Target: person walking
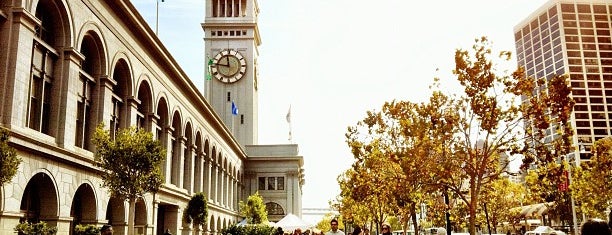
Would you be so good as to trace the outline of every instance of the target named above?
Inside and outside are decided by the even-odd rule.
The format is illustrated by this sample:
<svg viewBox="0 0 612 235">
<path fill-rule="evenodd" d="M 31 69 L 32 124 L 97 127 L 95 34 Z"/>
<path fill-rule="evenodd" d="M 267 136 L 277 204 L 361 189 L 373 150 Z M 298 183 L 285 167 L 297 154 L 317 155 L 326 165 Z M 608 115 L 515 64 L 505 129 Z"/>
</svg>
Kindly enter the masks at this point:
<svg viewBox="0 0 612 235">
<path fill-rule="evenodd" d="M 381 228 L 382 234 L 383 235 L 391 235 L 391 227 L 389 223 L 385 222 L 382 225 L 382 230 Z"/>
<path fill-rule="evenodd" d="M 581 235 L 611 235 L 611 230 L 606 221 L 599 219 L 590 219 L 588 220 L 582 224 L 581 229 Z"/>
<path fill-rule="evenodd" d="M 330 223 L 331 227 L 331 230 L 324 234 L 327 235 L 344 235 L 346 234 L 342 231 L 338 229 L 338 220 L 334 218 L 335 219 L 332 219 Z"/>
<path fill-rule="evenodd" d="M 111 225 L 103 225 L 100 230 L 100 234 L 103 235 L 113 235 L 113 229 Z"/>
</svg>

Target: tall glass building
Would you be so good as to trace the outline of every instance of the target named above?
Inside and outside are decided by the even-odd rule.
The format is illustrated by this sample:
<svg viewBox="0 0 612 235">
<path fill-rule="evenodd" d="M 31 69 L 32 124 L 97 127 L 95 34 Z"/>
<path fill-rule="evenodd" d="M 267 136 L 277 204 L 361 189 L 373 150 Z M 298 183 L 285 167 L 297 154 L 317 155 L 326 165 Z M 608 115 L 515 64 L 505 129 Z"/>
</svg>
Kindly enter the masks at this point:
<svg viewBox="0 0 612 235">
<path fill-rule="evenodd" d="M 524 67 L 528 76 L 551 78 L 556 74 L 569 74 L 572 90 L 572 95 L 576 103 L 572 117 L 572 122 L 575 130 L 574 141 L 581 151 L 580 159 L 587 160 L 592 144 L 599 139 L 611 135 L 612 119 L 612 40 L 611 36 L 612 8 L 612 1 L 600 0 L 583 1 L 569 0 L 551 0 L 538 9 L 514 28 L 518 65 Z M 551 135 L 555 132 L 552 127 L 547 133 Z"/>
</svg>

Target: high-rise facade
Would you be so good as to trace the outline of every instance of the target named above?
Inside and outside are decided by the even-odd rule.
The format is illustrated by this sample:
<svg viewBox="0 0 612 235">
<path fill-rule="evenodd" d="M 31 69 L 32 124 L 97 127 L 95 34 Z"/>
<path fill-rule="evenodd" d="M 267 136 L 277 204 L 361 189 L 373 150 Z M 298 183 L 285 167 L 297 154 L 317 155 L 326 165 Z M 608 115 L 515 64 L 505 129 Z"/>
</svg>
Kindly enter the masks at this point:
<svg viewBox="0 0 612 235">
<path fill-rule="evenodd" d="M 612 40 L 611 36 L 612 8 L 612 2 L 608 0 L 577 1 L 573 0 L 551 0 L 545 4 L 516 26 L 514 30 L 518 65 L 524 67 L 527 75 L 539 78 L 544 77 L 549 78 L 555 75 L 568 74 L 572 90 L 572 96 L 576 102 L 572 116 L 572 123 L 575 131 L 574 140 L 575 146 L 579 146 L 579 152 L 584 153 L 590 152 L 590 148 L 595 141 L 612 134 Z M 588 154 L 580 154 L 580 158 L 576 158 L 576 162 L 588 159 Z M 554 133 L 554 126 L 546 131 L 551 137 Z"/>
</svg>

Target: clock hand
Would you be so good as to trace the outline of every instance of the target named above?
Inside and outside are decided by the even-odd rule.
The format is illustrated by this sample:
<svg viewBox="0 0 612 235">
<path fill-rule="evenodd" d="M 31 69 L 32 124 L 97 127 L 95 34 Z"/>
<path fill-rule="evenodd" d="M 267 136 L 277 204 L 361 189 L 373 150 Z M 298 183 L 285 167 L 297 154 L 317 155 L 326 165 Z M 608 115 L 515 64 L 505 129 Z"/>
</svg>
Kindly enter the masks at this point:
<svg viewBox="0 0 612 235">
<path fill-rule="evenodd" d="M 220 63 L 221 61 L 220 59 L 219 63 L 216 64 L 222 66 L 227 66 L 225 67 L 229 66 L 229 63 L 224 63 L 226 64 Z"/>
</svg>

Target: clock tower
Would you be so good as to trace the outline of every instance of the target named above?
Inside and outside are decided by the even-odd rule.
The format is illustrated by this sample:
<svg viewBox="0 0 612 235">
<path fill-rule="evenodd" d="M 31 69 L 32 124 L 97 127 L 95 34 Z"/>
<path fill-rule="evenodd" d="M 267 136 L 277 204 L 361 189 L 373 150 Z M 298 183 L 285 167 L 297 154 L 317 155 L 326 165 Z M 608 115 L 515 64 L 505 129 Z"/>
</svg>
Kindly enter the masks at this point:
<svg viewBox="0 0 612 235">
<path fill-rule="evenodd" d="M 257 82 L 257 69 L 258 47 L 261 43 L 257 19 L 259 11 L 257 0 L 207 0 L 205 18 L 202 27 L 204 31 L 206 77 L 204 83 L 204 91 L 205 97 L 241 145 L 258 145 L 258 105 Z"/>
</svg>

